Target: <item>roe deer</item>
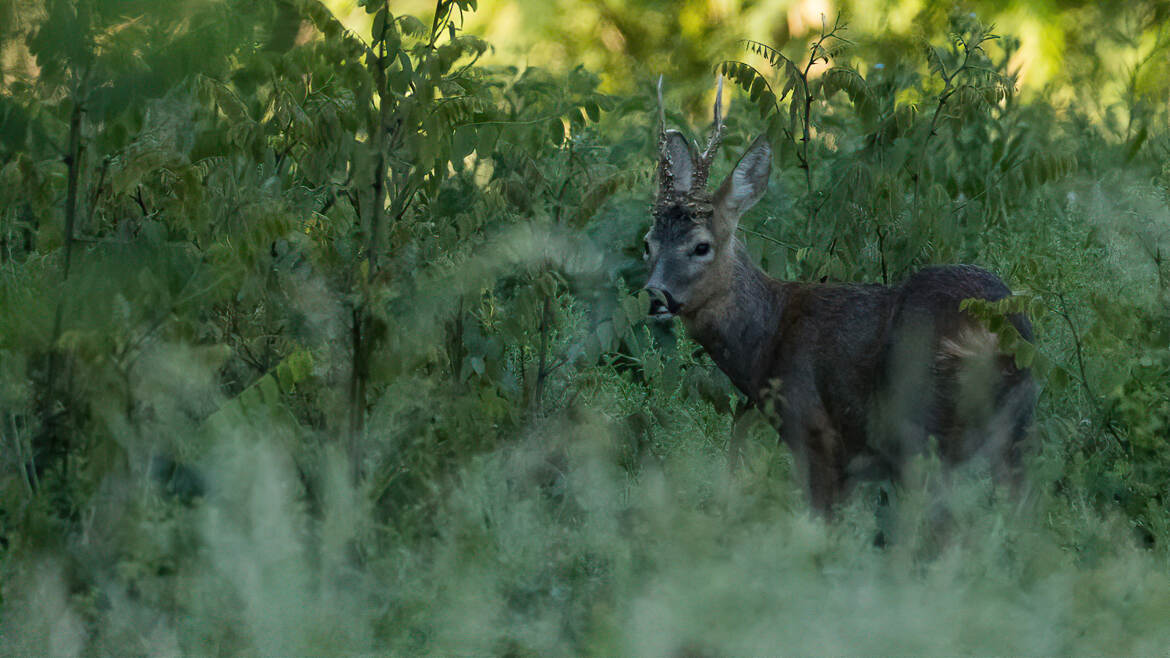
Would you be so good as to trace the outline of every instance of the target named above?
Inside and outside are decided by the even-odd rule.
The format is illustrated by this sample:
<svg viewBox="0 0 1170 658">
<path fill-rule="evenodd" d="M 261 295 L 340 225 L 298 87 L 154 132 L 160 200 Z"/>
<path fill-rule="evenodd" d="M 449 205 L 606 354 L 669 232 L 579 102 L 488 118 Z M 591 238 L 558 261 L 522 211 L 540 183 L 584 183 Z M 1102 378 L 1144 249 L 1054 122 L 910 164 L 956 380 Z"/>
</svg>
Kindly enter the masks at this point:
<svg viewBox="0 0 1170 658">
<path fill-rule="evenodd" d="M 762 135 L 752 143 L 714 195 L 706 190 L 709 170 L 722 133 L 720 77 L 713 132 L 704 150 L 697 155 L 680 132 L 666 129 L 659 80 L 660 157 L 653 225 L 645 237 L 645 258 L 649 265 L 650 316 L 657 319 L 680 317 L 689 335 L 700 343 L 737 388 L 766 413 L 796 457 L 812 506 L 826 514 L 858 477 L 897 477 L 907 458 L 926 447 L 929 437 L 935 436 L 943 463 L 953 464 L 976 455 L 986 456 L 999 475 L 1013 471 L 1034 403 L 1032 377 L 998 348 L 997 337 L 959 306 L 968 297 L 995 301 L 1011 294 L 999 277 L 973 265 L 930 266 L 896 286 L 852 283 L 809 283 L 771 279 L 755 265 L 735 235 L 739 218 L 763 196 L 770 175 L 772 152 Z M 1020 314 L 1009 318 L 1024 339 L 1032 341 L 1030 322 Z"/>
</svg>

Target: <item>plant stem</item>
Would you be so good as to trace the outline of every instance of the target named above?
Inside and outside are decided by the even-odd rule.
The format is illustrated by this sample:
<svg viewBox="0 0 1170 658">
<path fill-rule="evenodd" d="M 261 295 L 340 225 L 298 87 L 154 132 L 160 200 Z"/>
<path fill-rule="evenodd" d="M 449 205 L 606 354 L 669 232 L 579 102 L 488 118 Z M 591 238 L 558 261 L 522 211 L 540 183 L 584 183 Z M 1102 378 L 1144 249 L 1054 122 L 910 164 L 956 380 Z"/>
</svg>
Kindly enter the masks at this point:
<svg viewBox="0 0 1170 658">
<path fill-rule="evenodd" d="M 545 296 L 542 309 L 540 329 L 540 337 L 538 357 L 538 366 L 533 396 L 533 405 L 535 410 L 539 412 L 542 406 L 545 382 L 549 372 L 547 362 L 549 333 L 552 317 L 551 296 Z"/>
<path fill-rule="evenodd" d="M 809 144 L 811 140 L 810 121 L 812 98 L 807 81 L 808 67 L 801 76 L 804 88 L 804 102 L 802 128 L 803 128 L 802 143 L 801 167 L 805 170 L 806 188 L 808 198 L 807 217 L 809 231 L 813 226 L 817 210 L 813 201 L 813 178 L 812 165 L 808 155 Z"/>
<path fill-rule="evenodd" d="M 810 56 L 803 69 L 797 72 L 803 91 L 803 98 L 801 150 L 798 154 L 799 166 L 805 171 L 807 200 L 806 211 L 809 231 L 812 227 L 822 204 L 814 203 L 814 190 L 812 165 L 809 155 L 809 147 L 811 140 L 811 109 L 813 97 L 809 83 L 809 76 L 812 66 L 823 59 L 826 63 L 830 60 L 827 53 L 822 53 L 824 43 L 830 39 L 844 40 L 836 34 L 841 29 L 839 13 L 832 29 L 828 30 L 822 14 L 822 26 L 818 40 L 810 48 Z"/>
<path fill-rule="evenodd" d="M 356 479 L 360 473 L 360 438 L 364 430 L 365 402 L 366 398 L 367 348 L 363 330 L 366 323 L 366 313 L 364 307 L 359 305 L 352 309 L 351 339 L 352 357 L 349 393 L 350 401 L 350 422 L 347 452 L 350 460 L 350 474 Z"/>
<path fill-rule="evenodd" d="M 989 38 L 985 35 L 978 35 L 973 46 L 959 36 L 959 41 L 964 51 L 963 61 L 954 71 L 948 74 L 940 61 L 941 75 L 944 82 L 944 88 L 940 94 L 918 157 L 918 169 L 913 178 L 914 182 L 912 216 L 915 224 L 919 218 L 920 204 L 920 183 L 924 170 L 927 152 L 931 138 L 936 134 L 937 124 L 942 111 L 949 99 L 959 88 L 954 86 L 954 80 L 963 72 L 967 70 L 972 51 L 981 48 L 981 44 Z"/>
<path fill-rule="evenodd" d="M 65 160 L 67 167 L 67 193 L 65 205 L 64 250 L 64 279 L 68 280 L 71 267 L 77 211 L 77 206 L 82 144 L 81 140 L 82 124 L 84 108 L 82 102 L 82 91 L 80 87 L 76 92 L 72 111 L 70 116 L 69 145 Z"/>
<path fill-rule="evenodd" d="M 1106 430 L 1117 442 L 1122 448 L 1128 452 L 1127 442 L 1122 439 L 1113 428 L 1100 405 L 1098 396 L 1089 383 L 1083 358 L 1083 349 L 1080 337 L 1069 313 L 1063 292 L 1057 292 L 1056 297 L 1060 304 L 1058 312 L 1068 327 L 1072 335 L 1074 343 L 1074 351 L 1077 361 L 1081 384 L 1091 406 L 1101 418 Z"/>
<path fill-rule="evenodd" d="M 436 5 L 435 12 L 432 24 L 430 40 L 428 46 L 433 49 L 438 38 L 440 32 L 450 14 L 450 6 L 444 13 L 444 6 L 450 0 L 436 0 Z"/>
<path fill-rule="evenodd" d="M 65 355 L 56 347 L 62 333 L 65 301 L 64 297 L 58 297 L 48 353 L 48 364 L 41 412 L 46 454 L 62 454 L 62 472 L 68 473 L 69 446 L 59 422 L 58 404 L 63 402 L 62 387 L 58 381 L 65 366 Z M 70 114 L 69 143 L 64 160 L 67 167 L 67 186 L 65 206 L 63 282 L 68 283 L 72 260 L 80 181 L 85 83 L 88 76 L 83 74 L 74 90 L 73 107 Z M 67 286 L 62 285 L 62 296 L 68 292 Z"/>
<path fill-rule="evenodd" d="M 373 175 L 369 241 L 367 248 L 367 255 L 369 266 L 366 280 L 371 281 L 375 278 L 378 268 L 378 253 L 381 243 L 385 211 L 386 189 L 385 184 L 387 172 L 386 154 L 387 146 L 387 128 L 394 99 L 387 97 L 386 78 L 386 52 L 385 41 L 379 41 L 377 55 L 371 57 L 371 73 L 376 85 L 379 102 L 379 107 L 372 119 L 372 147 L 375 151 L 375 163 Z"/>
</svg>

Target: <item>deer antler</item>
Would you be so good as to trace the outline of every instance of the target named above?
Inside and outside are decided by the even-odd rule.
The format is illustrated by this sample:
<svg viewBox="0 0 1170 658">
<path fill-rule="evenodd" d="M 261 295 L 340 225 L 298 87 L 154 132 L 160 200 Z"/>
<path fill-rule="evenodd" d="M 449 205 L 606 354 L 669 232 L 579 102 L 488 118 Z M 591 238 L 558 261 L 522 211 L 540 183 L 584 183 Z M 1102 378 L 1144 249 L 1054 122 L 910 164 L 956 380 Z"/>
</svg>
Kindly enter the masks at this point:
<svg viewBox="0 0 1170 658">
<path fill-rule="evenodd" d="M 662 88 L 663 86 L 663 77 L 661 74 L 657 83 L 657 96 L 660 125 L 660 138 L 664 138 L 666 127 Z"/>
<path fill-rule="evenodd" d="M 714 124 L 706 147 L 700 155 L 696 164 L 695 180 L 693 189 L 705 189 L 710 167 L 722 138 L 723 126 L 721 112 L 723 79 L 721 74 L 717 74 L 717 91 L 714 106 Z"/>
<path fill-rule="evenodd" d="M 661 74 L 657 83 L 657 92 L 658 110 L 660 122 L 659 141 L 658 145 L 659 151 L 659 161 L 658 174 L 660 190 L 674 190 L 674 178 L 670 156 L 667 150 L 667 138 L 665 114 L 662 89 L 663 85 L 663 78 Z"/>
<path fill-rule="evenodd" d="M 711 159 L 720 142 L 722 135 L 723 123 L 722 125 L 721 107 L 723 80 L 722 75 L 717 75 L 717 92 L 714 107 L 714 123 L 708 144 L 702 155 L 703 159 Z"/>
<path fill-rule="evenodd" d="M 711 165 L 722 138 L 724 128 L 722 114 L 722 92 L 723 84 L 722 75 L 717 75 L 717 90 L 714 108 L 714 124 L 706 148 L 696 157 L 687 154 L 686 181 L 686 191 L 693 195 L 704 193 Z M 663 79 L 660 75 L 657 86 L 658 108 L 660 124 L 659 143 L 660 160 L 659 165 L 659 184 L 661 193 L 675 194 L 675 176 L 681 163 L 672 162 L 672 154 L 668 144 L 669 138 L 665 120 L 665 111 L 662 96 Z M 690 169 L 693 157 L 693 173 Z M 676 153 L 674 157 L 683 157 Z"/>
</svg>

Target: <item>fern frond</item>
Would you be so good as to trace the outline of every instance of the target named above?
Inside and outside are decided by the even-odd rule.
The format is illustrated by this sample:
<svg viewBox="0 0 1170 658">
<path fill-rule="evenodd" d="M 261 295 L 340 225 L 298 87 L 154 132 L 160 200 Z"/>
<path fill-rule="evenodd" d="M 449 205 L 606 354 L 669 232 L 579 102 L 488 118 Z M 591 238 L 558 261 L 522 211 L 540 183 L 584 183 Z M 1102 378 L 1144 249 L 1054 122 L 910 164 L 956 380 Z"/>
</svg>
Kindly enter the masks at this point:
<svg viewBox="0 0 1170 658">
<path fill-rule="evenodd" d="M 768 45 L 758 41 L 747 39 L 739 41 L 743 45 L 745 49 L 761 56 L 765 58 L 773 68 L 780 68 L 786 63 L 791 64 L 791 60 L 776 49 Z"/>
<path fill-rule="evenodd" d="M 826 98 L 839 91 L 844 91 L 860 115 L 870 117 L 877 109 L 877 98 L 865 80 L 856 70 L 849 67 L 833 67 L 822 74 L 820 81 L 822 92 Z"/>
<path fill-rule="evenodd" d="M 728 60 L 719 65 L 720 71 L 735 82 L 742 89 L 749 94 L 750 99 L 759 106 L 762 113 L 779 112 L 779 103 L 787 95 L 787 91 L 782 95 L 777 95 L 767 78 L 753 66 L 744 62 L 732 60 Z"/>
</svg>

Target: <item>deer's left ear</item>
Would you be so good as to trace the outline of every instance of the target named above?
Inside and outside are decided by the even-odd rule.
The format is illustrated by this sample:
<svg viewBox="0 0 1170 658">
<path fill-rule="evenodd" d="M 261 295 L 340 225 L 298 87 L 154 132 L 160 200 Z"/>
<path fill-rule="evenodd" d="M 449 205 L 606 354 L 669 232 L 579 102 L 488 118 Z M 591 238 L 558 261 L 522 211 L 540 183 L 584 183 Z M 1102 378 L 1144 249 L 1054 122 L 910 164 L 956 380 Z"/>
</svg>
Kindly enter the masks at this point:
<svg viewBox="0 0 1170 658">
<path fill-rule="evenodd" d="M 734 231 L 741 216 L 757 203 L 764 194 L 769 180 L 772 157 L 771 148 L 765 136 L 761 135 L 755 139 L 741 158 L 739 162 L 715 194 L 714 204 L 719 233 L 729 237 Z"/>
</svg>

